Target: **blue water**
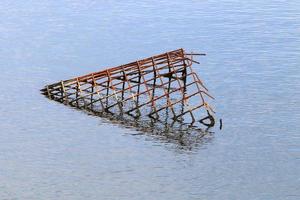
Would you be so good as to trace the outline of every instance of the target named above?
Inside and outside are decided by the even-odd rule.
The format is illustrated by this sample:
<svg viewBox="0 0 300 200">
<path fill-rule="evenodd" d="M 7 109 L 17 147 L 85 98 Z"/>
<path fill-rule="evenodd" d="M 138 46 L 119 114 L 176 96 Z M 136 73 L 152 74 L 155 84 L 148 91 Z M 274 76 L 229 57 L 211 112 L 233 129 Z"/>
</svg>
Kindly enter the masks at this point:
<svg viewBox="0 0 300 200">
<path fill-rule="evenodd" d="M 114 1 L 69 0 L 63 1 L 13 1 L 1 0 L 0 5 L 0 81 L 0 199 L 170 199 L 174 200 L 207 199 L 300 199 L 300 26 L 300 2 L 295 0 L 238 1 L 234 0 L 222 1 L 164 1 Z M 176 143 L 150 136 L 100 118 L 94 117 L 49 100 L 38 93 L 44 85 L 135 60 L 181 47 L 191 51 L 207 53 L 206 57 L 200 57 L 201 66 L 193 66 L 215 98 L 214 104 L 218 117 L 223 118 L 223 130 L 214 129 L 214 134 L 191 149 L 182 148 Z"/>
</svg>

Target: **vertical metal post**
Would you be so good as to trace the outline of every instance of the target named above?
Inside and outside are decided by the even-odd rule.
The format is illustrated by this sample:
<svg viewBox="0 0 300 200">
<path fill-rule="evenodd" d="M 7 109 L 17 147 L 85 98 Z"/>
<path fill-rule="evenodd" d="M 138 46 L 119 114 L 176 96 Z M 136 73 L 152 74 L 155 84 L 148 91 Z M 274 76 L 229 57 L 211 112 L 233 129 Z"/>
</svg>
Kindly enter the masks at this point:
<svg viewBox="0 0 300 200">
<path fill-rule="evenodd" d="M 109 91 L 110 83 L 111 79 L 110 74 L 108 70 L 106 70 L 107 78 L 108 78 L 107 83 L 106 98 L 106 107 L 108 107 L 108 99 Z"/>
</svg>

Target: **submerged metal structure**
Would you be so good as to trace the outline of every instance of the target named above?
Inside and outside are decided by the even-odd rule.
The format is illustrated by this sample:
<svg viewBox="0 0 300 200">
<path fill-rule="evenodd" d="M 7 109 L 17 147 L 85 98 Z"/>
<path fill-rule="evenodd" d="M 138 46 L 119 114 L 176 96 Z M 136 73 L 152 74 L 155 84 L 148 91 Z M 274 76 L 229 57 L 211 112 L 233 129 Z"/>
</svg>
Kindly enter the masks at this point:
<svg viewBox="0 0 300 200">
<path fill-rule="evenodd" d="M 161 122 L 169 127 L 185 125 L 195 127 L 202 124 L 208 127 L 212 127 L 215 123 L 214 117 L 214 111 L 208 103 L 210 99 L 214 99 L 210 94 L 197 74 L 193 71 L 192 67 L 193 63 L 198 63 L 192 57 L 205 54 L 186 53 L 182 48 L 126 64 L 63 81 L 45 86 L 40 92 L 50 99 L 81 109 L 89 111 L 101 116 L 105 116 L 109 115 L 115 118 L 119 118 L 153 122 Z"/>
</svg>

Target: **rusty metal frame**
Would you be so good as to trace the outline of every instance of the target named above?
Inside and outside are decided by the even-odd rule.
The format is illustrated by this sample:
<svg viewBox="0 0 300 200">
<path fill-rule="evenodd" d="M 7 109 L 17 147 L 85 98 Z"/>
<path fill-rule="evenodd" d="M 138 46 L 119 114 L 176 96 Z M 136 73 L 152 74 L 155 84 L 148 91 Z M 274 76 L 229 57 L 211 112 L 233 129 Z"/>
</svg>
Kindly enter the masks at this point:
<svg viewBox="0 0 300 200">
<path fill-rule="evenodd" d="M 214 111 L 208 103 L 208 99 L 214 99 L 208 92 L 198 75 L 192 70 L 192 63 L 200 64 L 192 58 L 203 54 L 187 53 L 182 49 L 172 51 L 157 55 L 130 63 L 93 73 L 45 86 L 41 91 L 46 96 L 50 99 L 82 109 L 91 110 L 99 113 L 104 112 L 114 114 L 126 114 L 136 118 L 147 116 L 158 121 L 163 115 L 176 122 L 183 123 L 189 123 L 193 126 L 197 121 L 209 127 L 214 125 Z M 205 114 L 201 116 L 197 114 L 201 112 Z M 204 120 L 209 120 L 209 122 L 204 122 Z"/>
</svg>

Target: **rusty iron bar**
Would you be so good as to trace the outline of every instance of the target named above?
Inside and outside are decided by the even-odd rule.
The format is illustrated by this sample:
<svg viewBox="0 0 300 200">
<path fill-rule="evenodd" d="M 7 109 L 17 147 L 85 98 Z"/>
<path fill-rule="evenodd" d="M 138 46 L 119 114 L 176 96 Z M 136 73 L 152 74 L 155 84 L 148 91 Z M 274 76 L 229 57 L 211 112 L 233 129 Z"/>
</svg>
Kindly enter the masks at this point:
<svg viewBox="0 0 300 200">
<path fill-rule="evenodd" d="M 168 52 L 143 59 L 123 65 L 88 74 L 45 86 L 41 91 L 45 95 L 50 99 L 82 109 L 94 110 L 98 109 L 99 112 L 118 113 L 125 113 L 136 118 L 147 116 L 157 120 L 161 117 L 163 110 L 168 117 L 170 109 L 173 116 L 169 118 L 175 121 L 184 121 L 189 119 L 189 123 L 192 124 L 208 119 L 212 121 L 211 123 L 202 123 L 208 126 L 214 124 L 214 120 L 212 116 L 215 112 L 207 101 L 214 98 L 209 94 L 207 89 L 199 77 L 192 68 L 193 63 L 200 64 L 192 57 L 206 54 L 191 53 L 187 53 L 182 49 L 178 49 L 173 51 Z M 204 117 L 199 115 L 200 112 L 205 113 Z M 189 112 L 190 117 L 186 116 Z M 134 116 L 132 112 L 136 113 Z"/>
</svg>

